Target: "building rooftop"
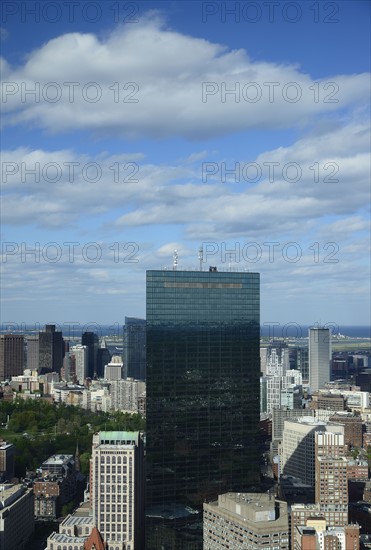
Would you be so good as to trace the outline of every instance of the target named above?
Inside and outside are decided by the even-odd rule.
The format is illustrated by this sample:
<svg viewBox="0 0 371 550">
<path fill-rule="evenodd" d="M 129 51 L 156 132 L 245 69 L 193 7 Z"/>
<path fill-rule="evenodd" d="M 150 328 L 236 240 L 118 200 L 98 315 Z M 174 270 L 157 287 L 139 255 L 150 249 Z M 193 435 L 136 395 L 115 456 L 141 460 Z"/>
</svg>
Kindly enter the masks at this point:
<svg viewBox="0 0 371 550">
<path fill-rule="evenodd" d="M 69 543 L 73 544 L 80 543 L 84 543 L 88 537 L 86 536 L 81 537 L 71 536 L 62 533 L 58 533 L 54 532 L 49 536 L 48 540 L 52 542 Z"/>
<path fill-rule="evenodd" d="M 316 457 L 319 462 L 328 462 L 328 461 L 340 463 L 341 462 L 345 464 L 347 467 L 347 458 L 345 457 L 333 457 L 325 456 Z"/>
<path fill-rule="evenodd" d="M 219 495 L 218 500 L 208 505 L 214 507 L 221 512 L 228 514 L 239 521 L 248 522 L 259 524 L 259 528 L 264 528 L 267 524 L 279 522 L 287 522 L 287 506 L 286 502 L 276 500 L 272 495 L 264 493 L 228 493 Z M 276 506 L 278 502 L 280 506 L 280 514 L 276 516 Z"/>
<path fill-rule="evenodd" d="M 47 459 L 47 460 L 42 463 L 42 466 L 61 465 L 68 464 L 68 462 L 74 458 L 73 455 L 69 455 L 58 454 L 54 455 L 53 455 Z"/>
<path fill-rule="evenodd" d="M 173 268 L 173 266 L 163 266 L 159 269 L 155 269 L 147 270 L 147 273 L 156 272 L 160 272 L 165 271 L 171 273 L 183 273 L 187 272 L 192 273 L 204 273 L 202 274 L 211 273 L 227 273 L 234 274 L 239 273 L 259 275 L 259 273 L 251 271 L 247 269 L 242 269 L 239 267 L 231 267 L 209 266 L 203 265 L 201 271 L 199 267 L 191 266 L 182 266 L 176 269 Z"/>
<path fill-rule="evenodd" d="M 368 465 L 368 464 L 367 460 L 363 459 L 354 459 L 347 457 L 348 465 L 351 466 L 360 466 L 367 467 Z"/>
<path fill-rule="evenodd" d="M 93 520 L 93 515 L 89 516 L 77 515 L 74 514 L 72 515 L 67 516 L 63 522 L 63 527 L 67 526 L 84 525 L 89 524 L 94 525 Z"/>
<path fill-rule="evenodd" d="M 311 510 L 320 512 L 320 505 L 318 504 L 313 504 L 296 503 L 291 505 L 291 510 Z"/>
<path fill-rule="evenodd" d="M 74 511 L 73 515 L 77 517 L 85 517 L 85 518 L 91 515 L 90 501 L 85 501 Z"/>
<path fill-rule="evenodd" d="M 323 509 L 320 504 L 310 504 L 296 503 L 291 505 L 291 511 L 299 511 L 303 510 L 316 512 L 320 517 L 323 513 Z M 333 512 L 342 511 L 349 505 L 339 504 L 325 504 L 326 512 Z"/>
<path fill-rule="evenodd" d="M 5 441 L 1 440 L 0 441 L 0 450 L 6 450 L 12 447 L 14 447 L 15 446 L 11 443 L 6 443 Z"/>
<path fill-rule="evenodd" d="M 325 426 L 326 424 L 326 422 L 319 420 L 316 418 L 312 416 L 301 416 L 303 417 L 299 417 L 296 421 L 294 420 L 289 421 L 292 422 L 296 422 L 300 424 L 315 425 L 319 426 L 321 425 Z"/>
<path fill-rule="evenodd" d="M 94 435 L 93 443 L 97 444 L 112 445 L 137 445 L 138 443 L 140 432 L 115 431 L 103 431 Z"/>
<path fill-rule="evenodd" d="M 9 506 L 19 498 L 27 490 L 23 485 L 19 484 L 12 485 L 8 484 L 2 484 L 0 487 L 0 510 Z"/>
</svg>

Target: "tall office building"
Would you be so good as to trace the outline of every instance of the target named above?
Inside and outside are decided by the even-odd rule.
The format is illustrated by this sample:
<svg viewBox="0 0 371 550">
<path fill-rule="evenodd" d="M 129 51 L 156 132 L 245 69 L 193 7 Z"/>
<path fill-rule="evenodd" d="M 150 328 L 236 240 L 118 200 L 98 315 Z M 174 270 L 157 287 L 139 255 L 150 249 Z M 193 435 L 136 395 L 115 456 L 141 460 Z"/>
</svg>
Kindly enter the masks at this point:
<svg viewBox="0 0 371 550">
<path fill-rule="evenodd" d="M 96 374 L 98 379 L 104 377 L 104 368 L 111 360 L 111 354 L 107 348 L 105 347 L 100 347 L 97 351 L 97 361 Z"/>
<path fill-rule="evenodd" d="M 100 432 L 93 436 L 91 467 L 91 489 L 93 516 L 93 522 L 101 534 L 103 539 L 108 545 L 109 550 L 143 550 L 144 520 L 144 471 L 143 464 L 144 456 L 142 435 L 138 432 L 131 432 L 117 431 L 115 432 Z"/>
<path fill-rule="evenodd" d="M 265 412 L 271 414 L 273 409 L 287 404 L 287 395 L 284 394 L 293 386 L 302 386 L 302 377 L 300 372 L 296 370 L 288 370 L 282 375 L 266 376 L 267 395 L 266 400 L 267 404 Z M 299 407 L 301 404 L 301 397 L 300 399 Z"/>
<path fill-rule="evenodd" d="M 145 380 L 146 376 L 146 322 L 144 319 L 125 317 L 125 324 L 123 328 L 123 358 L 124 364 L 127 368 L 128 377 L 129 377 L 139 380 Z"/>
<path fill-rule="evenodd" d="M 27 352 L 27 368 L 32 371 L 38 371 L 39 367 L 39 335 L 30 335 L 32 336 L 27 336 L 26 340 Z"/>
<path fill-rule="evenodd" d="M 24 364 L 24 337 L 20 335 L 10 334 L 0 335 L 0 380 L 10 380 L 12 376 L 23 374 Z"/>
<path fill-rule="evenodd" d="M 259 273 L 218 272 L 214 269 L 210 272 L 153 270 L 147 272 L 147 476 L 146 513 L 147 517 L 146 536 L 147 550 L 197 550 L 202 548 L 202 502 L 214 500 L 223 492 L 256 490 L 259 482 L 258 465 L 259 393 L 260 362 L 259 357 Z"/>
<path fill-rule="evenodd" d="M 97 374 L 97 357 L 99 345 L 99 338 L 96 333 L 87 331 L 83 333 L 81 339 L 81 343 L 83 346 L 87 346 L 88 350 L 88 358 L 87 377 L 93 379 Z"/>
<path fill-rule="evenodd" d="M 331 340 L 331 336 L 330 329 L 322 328 L 309 328 L 309 384 L 312 392 L 318 391 L 320 389 L 324 388 L 326 383 L 330 382 Z"/>
<path fill-rule="evenodd" d="M 272 375 L 280 376 L 284 375 L 289 368 L 289 347 L 285 344 L 280 343 L 274 344 L 274 343 L 267 349 L 266 364 L 266 375 L 269 376 L 274 376 Z"/>
<path fill-rule="evenodd" d="M 304 417 L 293 420 L 285 420 L 284 425 L 280 454 L 281 462 L 281 470 L 284 475 L 289 475 L 300 478 L 306 484 L 315 486 L 315 434 L 317 431 L 338 433 L 344 434 L 344 427 L 337 424 L 323 422 L 311 417 Z"/>
<path fill-rule="evenodd" d="M 281 406 L 281 407 L 273 409 L 272 414 L 272 441 L 275 442 L 282 440 L 283 433 L 284 427 L 284 422 L 287 420 L 296 421 L 302 417 L 314 417 L 314 410 L 306 409 L 288 409 L 287 407 Z"/>
<path fill-rule="evenodd" d="M 45 325 L 45 330 L 39 333 L 39 369 L 42 374 L 46 372 L 51 371 L 60 373 L 63 364 L 64 352 L 64 341 L 62 336 L 62 332 L 55 330 L 55 325 Z"/>
<path fill-rule="evenodd" d="M 115 380 L 110 382 L 110 391 L 112 406 L 113 410 L 129 411 L 138 412 L 139 410 L 140 397 L 146 392 L 146 385 L 144 381 L 135 380 L 131 378 Z"/>
</svg>

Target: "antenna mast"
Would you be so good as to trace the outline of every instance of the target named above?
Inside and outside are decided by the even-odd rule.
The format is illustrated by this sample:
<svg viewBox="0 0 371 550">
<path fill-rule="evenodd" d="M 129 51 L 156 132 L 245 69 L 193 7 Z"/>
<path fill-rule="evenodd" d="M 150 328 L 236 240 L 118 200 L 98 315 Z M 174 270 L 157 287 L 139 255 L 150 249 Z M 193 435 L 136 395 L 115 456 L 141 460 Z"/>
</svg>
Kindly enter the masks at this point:
<svg viewBox="0 0 371 550">
<path fill-rule="evenodd" d="M 178 262 L 178 255 L 177 250 L 174 250 L 173 257 L 173 270 L 175 271 L 177 270 Z"/>
<path fill-rule="evenodd" d="M 203 249 L 202 245 L 201 245 L 198 252 L 198 257 L 200 264 L 200 271 L 202 271 L 203 254 Z"/>
</svg>

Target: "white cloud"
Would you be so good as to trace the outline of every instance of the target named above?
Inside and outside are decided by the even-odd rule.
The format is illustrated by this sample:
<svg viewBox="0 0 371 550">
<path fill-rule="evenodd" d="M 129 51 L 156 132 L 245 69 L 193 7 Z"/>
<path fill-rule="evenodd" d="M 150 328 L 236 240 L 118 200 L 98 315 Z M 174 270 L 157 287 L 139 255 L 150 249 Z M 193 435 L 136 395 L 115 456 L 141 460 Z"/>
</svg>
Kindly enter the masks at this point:
<svg viewBox="0 0 371 550">
<path fill-rule="evenodd" d="M 330 75 L 325 79 L 315 82 L 297 66 L 251 60 L 245 50 L 228 50 L 225 46 L 169 30 L 158 19 L 120 27 L 103 40 L 92 34 L 69 33 L 55 38 L 31 53 L 23 66 L 11 67 L 5 64 L 4 71 L 5 101 L 3 105 L 5 124 L 24 123 L 43 128 L 52 133 L 82 129 L 86 129 L 101 135 L 114 135 L 133 138 L 145 137 L 160 138 L 177 135 L 192 139 L 200 139 L 253 128 L 282 128 L 305 124 L 315 116 L 342 110 L 357 102 L 366 104 L 369 96 L 369 78 L 367 74 L 343 75 Z M 24 94 L 26 90 L 36 89 L 36 94 Z M 237 96 L 225 91 L 237 89 Z"/>
<path fill-rule="evenodd" d="M 358 231 L 365 218 L 364 212 L 370 200 L 369 175 L 369 157 L 365 124 L 350 124 L 320 136 L 309 135 L 288 147 L 267 151 L 254 159 L 238 160 L 241 166 L 251 162 L 261 168 L 261 180 L 254 183 L 244 181 L 243 175 L 240 182 L 222 181 L 220 163 L 215 164 L 217 172 L 209 181 L 202 183 L 203 158 L 191 164 L 185 158 L 183 163 L 158 165 L 146 162 L 143 154 L 139 153 L 110 156 L 102 153 L 95 156 L 77 155 L 70 150 L 50 151 L 20 149 L 3 152 L 3 222 L 21 226 L 26 223 L 43 227 L 62 228 L 68 223 L 77 226 L 83 222 L 95 220 L 108 231 L 140 228 L 156 225 L 165 227 L 174 224 L 182 228 L 189 239 L 267 238 L 277 234 L 295 238 L 321 230 L 323 237 L 328 238 L 348 232 Z M 290 162 L 300 168 L 300 180 L 291 182 L 292 173 L 284 169 Z M 270 180 L 269 166 L 274 162 L 274 178 Z M 340 216 L 358 223 L 341 222 L 336 220 Z M 35 169 L 40 180 L 35 181 Z M 328 216 L 335 216 L 335 220 L 327 220 Z"/>
</svg>

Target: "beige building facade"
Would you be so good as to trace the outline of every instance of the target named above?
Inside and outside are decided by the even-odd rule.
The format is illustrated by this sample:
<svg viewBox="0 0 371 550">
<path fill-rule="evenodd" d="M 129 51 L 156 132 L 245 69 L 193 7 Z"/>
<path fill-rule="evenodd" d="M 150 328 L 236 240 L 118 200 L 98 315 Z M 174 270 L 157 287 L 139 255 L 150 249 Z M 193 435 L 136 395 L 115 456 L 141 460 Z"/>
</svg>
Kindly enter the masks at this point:
<svg viewBox="0 0 371 550">
<path fill-rule="evenodd" d="M 240 550 L 246 548 L 253 550 L 263 548 L 275 548 L 279 550 L 289 550 L 289 533 L 287 503 L 277 500 L 272 496 L 265 493 L 229 493 L 218 496 L 218 501 L 203 505 L 203 550 Z"/>
</svg>

